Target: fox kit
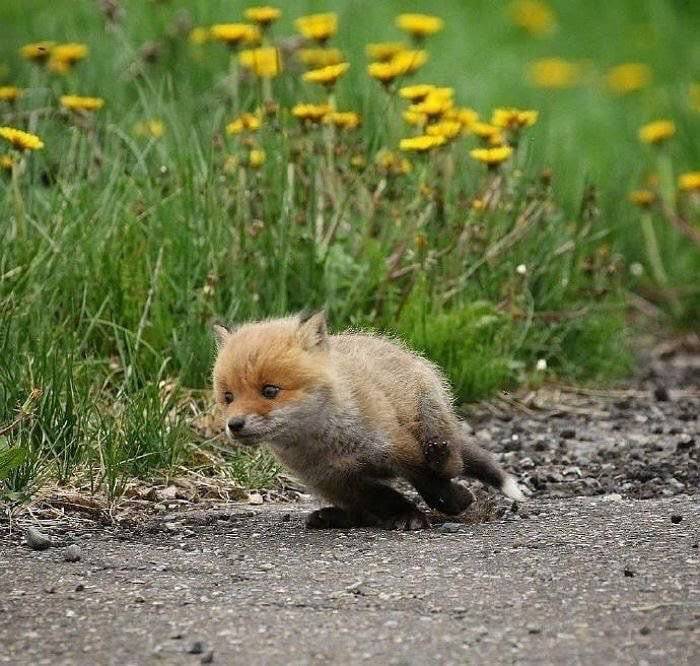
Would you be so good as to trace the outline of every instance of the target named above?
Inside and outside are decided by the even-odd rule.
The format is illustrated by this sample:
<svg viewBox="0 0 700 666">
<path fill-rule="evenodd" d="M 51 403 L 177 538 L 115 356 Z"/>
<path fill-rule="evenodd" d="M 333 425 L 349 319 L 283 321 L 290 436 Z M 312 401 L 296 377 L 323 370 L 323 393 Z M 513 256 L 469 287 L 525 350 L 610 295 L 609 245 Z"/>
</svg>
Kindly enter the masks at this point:
<svg viewBox="0 0 700 666">
<path fill-rule="evenodd" d="M 318 528 L 372 526 L 415 530 L 430 526 L 426 516 L 413 503 L 390 486 L 391 480 L 400 477 L 410 482 L 430 507 L 451 515 L 462 513 L 473 500 L 473 494 L 453 477 L 465 474 L 495 487 L 514 500 L 525 499 L 513 478 L 505 473 L 487 453 L 470 442 L 454 411 L 447 382 L 437 367 L 393 340 L 361 332 L 328 335 L 324 313 L 318 313 L 244 324 L 232 329 L 214 326 L 219 349 L 212 376 L 216 397 L 224 414 L 228 437 L 244 445 L 267 443 L 278 458 L 331 506 L 309 513 L 306 526 Z"/>
</svg>

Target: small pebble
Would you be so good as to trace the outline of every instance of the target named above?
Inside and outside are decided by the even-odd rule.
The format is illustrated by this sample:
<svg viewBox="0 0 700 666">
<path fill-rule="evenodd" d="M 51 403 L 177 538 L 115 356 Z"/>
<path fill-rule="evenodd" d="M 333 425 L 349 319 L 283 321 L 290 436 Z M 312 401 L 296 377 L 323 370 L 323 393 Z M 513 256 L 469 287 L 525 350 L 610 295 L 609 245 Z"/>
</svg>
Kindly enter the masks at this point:
<svg viewBox="0 0 700 666">
<path fill-rule="evenodd" d="M 28 527 L 25 534 L 25 538 L 28 546 L 33 550 L 44 550 L 49 548 L 52 544 L 51 538 L 45 535 L 35 528 L 33 527 Z"/>
<path fill-rule="evenodd" d="M 65 548 L 63 554 L 64 560 L 68 562 L 76 562 L 80 561 L 82 555 L 80 547 L 76 544 L 72 544 Z"/>
<path fill-rule="evenodd" d="M 681 522 L 683 520 L 683 516 L 682 515 L 674 514 L 675 515 L 671 515 L 671 521 L 673 524 L 677 524 Z"/>
<path fill-rule="evenodd" d="M 264 502 L 263 498 L 261 494 L 256 492 L 248 494 L 248 503 L 252 505 L 262 505 Z"/>
<path fill-rule="evenodd" d="M 528 624 L 527 627 L 528 633 L 533 634 L 537 634 L 541 633 L 541 629 L 542 628 L 537 625 L 532 624 Z"/>
<path fill-rule="evenodd" d="M 576 437 L 576 432 L 575 430 L 570 428 L 566 428 L 561 431 L 560 436 L 564 439 L 572 439 Z"/>
<path fill-rule="evenodd" d="M 187 652 L 190 654 L 204 654 L 206 646 L 203 641 L 194 641 L 190 646 Z"/>
<path fill-rule="evenodd" d="M 635 571 L 628 568 L 625 568 L 624 571 L 624 576 L 627 577 L 633 577 L 637 574 L 636 573 Z"/>
<path fill-rule="evenodd" d="M 75 591 L 77 592 L 81 592 L 85 590 L 85 588 L 84 584 L 78 584 L 77 586 L 76 584 Z"/>
<path fill-rule="evenodd" d="M 651 633 L 651 628 L 650 628 L 647 626 L 643 626 L 640 630 L 640 634 L 645 635 L 647 635 Z"/>
</svg>

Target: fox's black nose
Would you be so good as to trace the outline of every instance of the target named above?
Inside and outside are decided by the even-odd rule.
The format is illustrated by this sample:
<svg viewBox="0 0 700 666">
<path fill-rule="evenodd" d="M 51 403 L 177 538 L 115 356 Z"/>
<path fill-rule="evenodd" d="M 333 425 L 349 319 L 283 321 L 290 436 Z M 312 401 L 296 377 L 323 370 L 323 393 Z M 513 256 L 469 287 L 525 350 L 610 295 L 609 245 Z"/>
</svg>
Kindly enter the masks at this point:
<svg viewBox="0 0 700 666">
<path fill-rule="evenodd" d="M 228 428 L 232 433 L 236 433 L 240 432 L 243 428 L 245 424 L 245 417 L 239 417 L 233 417 L 229 419 L 228 424 Z"/>
</svg>

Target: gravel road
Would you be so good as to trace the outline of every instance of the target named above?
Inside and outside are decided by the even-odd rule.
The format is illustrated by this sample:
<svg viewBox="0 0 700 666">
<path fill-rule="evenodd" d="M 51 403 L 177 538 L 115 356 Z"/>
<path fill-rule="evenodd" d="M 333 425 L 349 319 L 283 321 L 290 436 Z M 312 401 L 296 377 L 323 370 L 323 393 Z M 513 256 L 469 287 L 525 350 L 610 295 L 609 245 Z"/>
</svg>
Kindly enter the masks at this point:
<svg viewBox="0 0 700 666">
<path fill-rule="evenodd" d="M 459 523 L 436 523 L 432 530 L 410 533 L 373 530 L 309 531 L 302 525 L 307 503 L 248 506 L 243 504 L 173 513 L 130 526 L 89 523 L 37 525 L 53 539 L 53 548 L 30 550 L 23 535 L 32 518 L 12 522 L 0 516 L 0 664 L 336 664 L 373 663 L 402 664 L 700 664 L 700 579 L 698 475 L 699 356 L 678 351 L 650 359 L 640 380 L 623 392 L 549 390 L 482 408 L 470 416 L 475 436 L 530 488 L 532 499 L 520 508 L 481 490 L 476 508 Z"/>
</svg>

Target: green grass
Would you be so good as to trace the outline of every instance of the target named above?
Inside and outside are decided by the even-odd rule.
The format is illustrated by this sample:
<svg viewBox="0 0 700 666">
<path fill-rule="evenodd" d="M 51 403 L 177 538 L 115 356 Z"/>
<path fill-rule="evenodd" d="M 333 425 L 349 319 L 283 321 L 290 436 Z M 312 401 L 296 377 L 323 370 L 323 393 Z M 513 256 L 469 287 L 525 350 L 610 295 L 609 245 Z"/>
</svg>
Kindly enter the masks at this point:
<svg viewBox="0 0 700 666">
<path fill-rule="evenodd" d="M 341 30 L 335 43 L 345 50 L 353 67 L 337 88 L 338 108 L 360 110 L 365 123 L 350 141 L 339 137 L 331 169 L 323 133 L 304 134 L 284 109 L 255 138 L 268 157 L 259 173 L 226 162 L 231 154 L 245 161 L 247 147 L 222 131 L 237 110 L 252 110 L 260 102 L 260 86 L 244 83 L 240 100 L 231 99 L 228 54 L 219 44 L 191 47 L 185 37 L 190 26 L 238 19 L 244 4 L 222 1 L 124 2 L 125 21 L 107 30 L 95 3 L 32 1 L 2 4 L 0 54 L 7 80 L 28 89 L 16 107 L 0 106 L 0 123 L 36 131 L 47 146 L 24 159 L 22 172 L 0 181 L 0 427 L 0 489 L 22 498 L 48 480 L 83 479 L 117 497 L 131 477 L 195 466 L 201 438 L 190 427 L 187 395 L 205 395 L 213 353 L 210 325 L 214 319 L 237 321 L 325 305 L 335 328 L 362 325 L 396 333 L 445 367 L 461 400 L 478 399 L 531 379 L 537 359 L 546 359 L 550 372 L 574 381 L 610 381 L 630 371 L 624 295 L 634 289 L 680 326 L 698 325 L 700 254 L 659 214 L 652 221 L 667 282 L 656 280 L 640 224 L 642 214 L 625 200 L 662 158 L 637 140 L 638 126 L 659 117 L 673 117 L 679 132 L 666 150 L 675 174 L 700 167 L 699 115 L 690 108 L 687 91 L 700 62 L 700 11 L 694 3 L 626 0 L 608 4 L 551 2 L 559 17 L 559 27 L 549 38 L 533 38 L 510 24 L 500 3 L 463 1 L 278 3 L 286 13 L 275 35 L 291 34 L 292 18 L 321 7 L 339 10 Z M 365 75 L 364 43 L 399 38 L 391 17 L 410 8 L 437 13 L 446 20 L 445 30 L 427 43 L 432 58 L 415 80 L 455 86 L 459 101 L 487 115 L 497 105 L 539 109 L 540 121 L 525 136 L 499 190 L 500 204 L 482 212 L 470 205 L 490 184 L 486 170 L 468 158 L 469 138 L 439 154 L 415 159 L 410 175 L 384 178 L 372 161 L 379 147 L 395 148 L 403 133 L 398 103 Z M 50 76 L 18 58 L 20 45 L 41 39 L 87 42 L 91 56 L 66 77 Z M 582 84 L 570 90 L 546 91 L 531 87 L 524 74 L 528 61 L 551 55 L 587 62 Z M 647 62 L 655 72 L 651 87 L 622 98 L 607 93 L 601 83 L 608 66 L 629 61 Z M 276 472 L 266 456 L 235 452 L 227 454 L 227 474 L 249 488 L 268 485 Z M 56 110 L 58 95 L 69 92 L 105 97 L 107 104 L 86 127 Z M 289 70 L 272 85 L 282 110 L 299 100 L 320 100 L 322 95 Z M 160 117 L 168 130 L 160 141 L 134 136 L 135 122 Z M 159 43 L 157 62 L 144 62 L 143 45 Z M 368 156 L 365 169 L 349 166 L 355 152 Z M 697 208 L 685 201 L 683 215 L 697 217 Z M 643 275 L 634 278 L 628 266 L 640 262 Z"/>
</svg>

